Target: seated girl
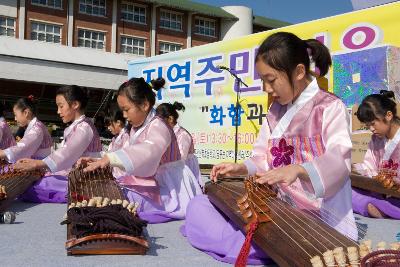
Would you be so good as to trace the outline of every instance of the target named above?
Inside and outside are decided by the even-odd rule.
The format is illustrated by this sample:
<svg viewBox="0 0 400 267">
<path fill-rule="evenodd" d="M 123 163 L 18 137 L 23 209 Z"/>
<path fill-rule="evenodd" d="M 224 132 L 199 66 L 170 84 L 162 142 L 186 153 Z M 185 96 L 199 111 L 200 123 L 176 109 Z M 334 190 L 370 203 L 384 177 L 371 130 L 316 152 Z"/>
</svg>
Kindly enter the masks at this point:
<svg viewBox="0 0 400 267">
<path fill-rule="evenodd" d="M 108 152 L 110 152 L 118 150 L 129 145 L 129 134 L 131 127 L 127 122 L 117 104 L 118 103 L 112 103 L 108 109 L 108 115 L 105 119 L 105 123 L 110 133 L 114 136 L 111 141 L 108 148 Z M 113 176 L 117 178 L 126 176 L 126 173 L 122 170 L 116 167 L 113 170 Z"/>
<path fill-rule="evenodd" d="M 4 107 L 2 103 L 0 103 L 0 149 L 5 149 L 11 146 L 17 145 L 11 131 L 4 117 Z"/>
<path fill-rule="evenodd" d="M 4 150 L 0 150 L 0 159 L 4 159 L 11 163 L 13 163 L 22 158 L 26 158 L 43 159 L 49 155 L 51 151 L 52 139 L 45 125 L 41 121 L 37 119 L 35 110 L 36 110 L 33 98 L 33 96 L 26 98 L 20 98 L 16 103 L 13 108 L 15 119 L 19 126 L 26 128 L 26 129 L 22 138 L 17 145 L 12 146 Z"/>
<path fill-rule="evenodd" d="M 121 168 L 130 176 L 131 180 L 125 183 L 124 190 L 130 201 L 134 201 L 140 204 L 138 212 L 139 216 L 151 223 L 156 223 L 185 218 L 186 207 L 190 199 L 202 192 L 193 174 L 181 159 L 179 149 L 175 135 L 170 127 L 160 118 L 156 116 L 153 107 L 155 103 L 156 96 L 151 87 L 143 78 L 133 78 L 119 86 L 117 101 L 125 117 L 132 126 L 130 133 L 129 146 L 105 154 L 100 160 L 92 159 L 82 159 L 88 163 L 85 172 L 108 166 Z M 152 84 L 155 90 L 160 89 L 164 82 Z"/>
<path fill-rule="evenodd" d="M 351 150 L 352 146 L 348 123 L 349 119 L 345 105 L 335 96 L 321 89 L 310 71 L 310 57 L 312 58 L 321 76 L 326 74 L 331 64 L 331 58 L 328 49 L 315 39 L 303 40 L 291 33 L 277 32 L 265 39 L 259 48 L 256 58 L 255 67 L 262 81 L 264 91 L 272 96 L 274 100 L 266 119 L 261 127 L 258 138 L 253 147 L 252 157 L 243 163 L 222 163 L 214 166 L 209 177 L 214 181 L 230 176 L 251 175 L 256 177 L 256 182 L 262 184 L 275 185 L 282 200 L 299 209 L 309 210 L 320 214 L 322 220 L 343 234 L 357 241 L 357 230 L 351 204 L 351 184 L 349 179 Z M 234 263 L 245 240 L 244 234 L 212 205 L 206 196 L 197 196 L 188 205 L 185 225 L 181 230 L 193 246 L 221 261 Z M 247 264 L 265 264 L 271 259 L 256 246 L 251 246 Z"/>
<path fill-rule="evenodd" d="M 88 101 L 86 93 L 78 86 L 64 86 L 59 89 L 56 94 L 56 102 L 58 109 L 58 113 L 64 123 L 71 123 L 64 131 L 64 138 L 60 147 L 45 158 L 41 160 L 29 159 L 22 159 L 18 161 L 15 167 L 24 171 L 28 171 L 45 168 L 51 171 L 38 181 L 22 195 L 22 199 L 33 202 L 65 203 L 67 201 L 66 197 L 68 181 L 67 176 L 71 168 L 81 156 L 90 156 L 99 157 L 102 149 L 98 133 L 91 120 L 84 115 L 84 111 Z"/>
<path fill-rule="evenodd" d="M 400 120 L 397 115 L 396 105 L 393 92 L 381 90 L 380 94 L 373 94 L 368 96 L 363 100 L 356 113 L 358 119 L 367 125 L 373 134 L 366 153 L 364 159 L 363 163 L 353 165 L 354 170 L 362 175 L 370 177 L 375 176 L 381 171 L 389 167 L 395 176 L 395 182 L 400 183 L 400 175 L 398 165 L 400 162 Z M 379 194 L 373 193 L 358 189 L 353 189 L 353 208 L 355 212 L 364 216 L 369 216 L 377 218 L 388 217 L 396 219 L 400 219 L 400 200 L 392 197 L 386 198 Z"/>
<path fill-rule="evenodd" d="M 177 102 L 172 103 L 174 104 L 167 103 L 163 103 L 159 105 L 156 109 L 156 114 L 165 120 L 169 126 L 173 128 L 175 134 L 178 142 L 179 149 L 181 154 L 181 159 L 185 160 L 186 164 L 191 170 L 196 177 L 201 187 L 203 187 L 204 183 L 202 180 L 198 160 L 195 154 L 194 145 L 193 140 L 191 134 L 187 130 L 177 123 L 177 119 L 180 117 L 177 111 L 181 110 L 185 110 L 184 104 Z"/>
</svg>

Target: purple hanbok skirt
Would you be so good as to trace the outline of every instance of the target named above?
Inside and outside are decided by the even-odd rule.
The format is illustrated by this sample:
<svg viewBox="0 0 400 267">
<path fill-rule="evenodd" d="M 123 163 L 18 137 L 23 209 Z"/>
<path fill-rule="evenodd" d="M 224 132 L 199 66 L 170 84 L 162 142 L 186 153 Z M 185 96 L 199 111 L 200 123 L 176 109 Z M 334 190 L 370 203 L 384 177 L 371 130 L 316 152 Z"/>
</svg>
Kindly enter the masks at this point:
<svg viewBox="0 0 400 267">
<path fill-rule="evenodd" d="M 186 164 L 195 176 L 201 188 L 204 188 L 205 183 L 204 182 L 201 176 L 201 173 L 198 160 L 196 156 L 193 154 L 189 154 L 186 160 L 185 161 Z"/>
<path fill-rule="evenodd" d="M 364 190 L 358 189 L 353 188 L 352 193 L 352 201 L 353 211 L 358 214 L 369 217 L 367 205 L 370 203 L 380 210 L 386 215 L 394 219 L 400 219 L 400 199 L 393 198 L 389 197 L 390 198 L 384 198 L 381 194 L 377 193 L 369 192 Z"/>
<path fill-rule="evenodd" d="M 219 261 L 230 263 L 235 263 L 237 257 L 245 240 L 245 235 L 237 228 L 213 206 L 206 195 L 199 195 L 190 201 L 186 211 L 186 219 L 185 224 L 181 227 L 180 231 L 187 239 L 192 246 L 208 254 Z M 247 264 L 254 265 L 270 264 L 274 262 L 260 249 L 253 243 L 250 250 Z"/>
<path fill-rule="evenodd" d="M 174 162 L 166 163 L 160 166 L 155 177 L 158 187 L 153 187 L 153 188 L 142 186 L 135 186 L 132 188 L 125 188 L 125 194 L 130 201 L 134 201 L 139 203 L 138 213 L 139 217 L 151 223 L 158 223 L 167 222 L 173 220 L 180 220 L 185 219 L 186 208 L 191 199 L 192 199 L 197 195 L 202 193 L 200 186 L 193 173 L 183 161 L 179 160 Z M 143 193 L 145 192 L 149 193 L 152 189 L 160 197 L 155 200 L 145 196 Z"/>
<path fill-rule="evenodd" d="M 42 178 L 42 179 L 36 182 L 29 188 L 20 196 L 21 199 L 28 202 L 43 203 L 67 203 L 68 179 L 66 176 L 60 175 L 49 175 Z"/>
<path fill-rule="evenodd" d="M 123 189 L 124 193 L 130 202 L 137 202 L 139 205 L 137 212 L 139 217 L 144 220 L 151 224 L 163 223 L 175 220 L 183 219 L 181 217 L 171 214 L 165 210 L 165 208 L 154 200 L 144 195 L 139 193 L 140 189 L 136 186 L 135 190 L 133 190 L 126 188 Z M 149 191 L 144 189 L 142 190 Z"/>
</svg>

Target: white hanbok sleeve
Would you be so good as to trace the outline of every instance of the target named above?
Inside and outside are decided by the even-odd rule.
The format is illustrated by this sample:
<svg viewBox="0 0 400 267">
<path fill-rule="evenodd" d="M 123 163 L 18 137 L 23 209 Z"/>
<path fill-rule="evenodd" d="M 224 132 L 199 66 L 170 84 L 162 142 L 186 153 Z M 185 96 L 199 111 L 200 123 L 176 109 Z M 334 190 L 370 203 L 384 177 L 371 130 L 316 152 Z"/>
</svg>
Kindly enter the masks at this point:
<svg viewBox="0 0 400 267">
<path fill-rule="evenodd" d="M 66 170 L 72 167 L 83 154 L 86 150 L 92 140 L 94 135 L 93 131 L 90 126 L 86 123 L 80 123 L 75 127 L 77 127 L 74 132 L 70 134 L 70 135 L 62 147 L 53 152 L 47 157 L 43 160 L 51 171 L 52 173 L 57 172 L 62 170 Z"/>
<path fill-rule="evenodd" d="M 108 147 L 107 152 L 111 152 L 115 150 L 114 146 L 115 146 L 114 144 L 117 137 L 115 136 L 114 136 L 111 141 Z M 104 153 L 105 155 L 105 152 L 102 151 L 102 155 Z"/>
<path fill-rule="evenodd" d="M 127 174 L 142 177 L 149 177 L 155 175 L 156 172 L 160 164 L 161 159 L 171 142 L 171 135 L 169 130 L 165 124 L 158 120 L 154 120 L 148 127 L 147 132 L 143 132 L 142 134 L 146 134 L 145 140 L 128 146 L 116 151 L 107 153 L 112 167 L 123 167 Z"/>
<path fill-rule="evenodd" d="M 302 165 L 308 173 L 312 184 L 311 192 L 318 198 L 328 198 L 336 194 L 342 187 L 349 177 L 351 165 L 351 152 L 352 144 L 350 134 L 348 113 L 342 101 L 337 100 L 332 103 L 323 111 L 322 126 L 322 137 L 325 148 L 324 154 L 309 162 L 303 163 Z"/>
<path fill-rule="evenodd" d="M 181 155 L 181 159 L 186 160 L 188 156 L 192 143 L 192 138 L 189 133 L 185 132 L 187 131 L 182 131 L 182 132 L 177 138 L 177 140 L 179 147 Z"/>
<path fill-rule="evenodd" d="M 4 154 L 5 153 L 9 162 L 15 162 L 23 158 L 29 158 L 33 156 L 40 146 L 43 140 L 44 136 L 43 130 L 39 126 L 34 126 L 29 132 L 24 134 L 23 138 L 14 146 L 8 148 L 4 150 Z"/>
<path fill-rule="evenodd" d="M 376 176 L 378 174 L 379 160 L 375 156 L 373 152 L 376 148 L 375 147 L 375 142 L 376 142 L 374 138 L 372 138 L 368 145 L 368 148 L 364 157 L 364 159 L 362 163 L 358 163 L 354 164 L 354 167 L 356 171 L 362 175 L 370 177 Z"/>
</svg>

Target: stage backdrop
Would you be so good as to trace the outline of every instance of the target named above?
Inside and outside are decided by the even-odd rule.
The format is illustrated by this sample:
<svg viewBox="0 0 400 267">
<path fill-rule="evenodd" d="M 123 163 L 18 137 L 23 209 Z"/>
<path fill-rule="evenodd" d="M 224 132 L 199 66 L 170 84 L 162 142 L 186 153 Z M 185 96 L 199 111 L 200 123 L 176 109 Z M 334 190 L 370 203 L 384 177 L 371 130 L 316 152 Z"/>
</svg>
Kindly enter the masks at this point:
<svg viewBox="0 0 400 267">
<path fill-rule="evenodd" d="M 262 91 L 261 82 L 254 68 L 254 60 L 259 44 L 269 35 L 278 31 L 292 32 L 304 39 L 315 38 L 327 45 L 332 52 L 333 66 L 327 76 L 329 83 L 329 90 L 341 97 L 348 107 L 359 103 L 365 95 L 384 89 L 394 90 L 400 100 L 400 33 L 400 2 L 377 7 L 313 21 L 255 34 L 228 41 L 224 41 L 171 53 L 129 62 L 128 77 L 143 77 L 148 81 L 157 77 L 164 77 L 167 82 L 165 88 L 158 93 L 158 103 L 179 101 L 185 105 L 186 111 L 181 113 L 179 121 L 192 135 L 195 143 L 196 153 L 202 165 L 234 160 L 235 125 L 238 124 L 238 137 L 239 147 L 238 160 L 250 157 L 252 144 L 256 139 L 260 127 L 267 113 L 267 95 Z M 235 122 L 235 110 L 236 94 L 233 77 L 226 71 L 218 70 L 217 65 L 226 66 L 234 70 L 250 87 L 240 87 L 240 101 L 239 120 Z"/>
</svg>

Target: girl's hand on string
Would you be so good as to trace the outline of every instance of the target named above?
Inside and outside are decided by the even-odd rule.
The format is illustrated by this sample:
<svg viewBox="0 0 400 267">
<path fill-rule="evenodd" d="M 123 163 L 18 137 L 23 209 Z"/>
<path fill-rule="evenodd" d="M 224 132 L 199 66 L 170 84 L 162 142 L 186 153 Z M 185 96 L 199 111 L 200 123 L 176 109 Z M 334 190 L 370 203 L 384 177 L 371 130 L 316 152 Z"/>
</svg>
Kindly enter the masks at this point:
<svg viewBox="0 0 400 267">
<path fill-rule="evenodd" d="M 81 157 L 77 162 L 76 164 L 77 166 L 78 167 L 82 165 L 87 166 L 88 164 L 93 162 L 99 160 L 98 158 L 86 157 Z"/>
<path fill-rule="evenodd" d="M 308 174 L 304 168 L 301 165 L 293 164 L 286 166 L 268 171 L 265 173 L 258 173 L 254 176 L 256 176 L 256 182 L 263 184 L 265 183 L 271 185 L 278 183 L 282 185 L 287 186 L 291 185 L 298 178 L 306 180 L 309 180 Z"/>
<path fill-rule="evenodd" d="M 222 178 L 227 177 L 238 175 L 244 175 L 248 173 L 246 165 L 242 164 L 232 163 L 219 163 L 221 164 L 214 165 L 213 169 L 211 171 L 210 175 L 210 179 L 215 182 L 216 182 L 218 178 Z"/>
<path fill-rule="evenodd" d="M 15 165 L 14 163 L 14 169 L 25 172 L 31 171 L 42 168 L 47 167 L 45 163 L 41 160 L 27 159 L 19 159 Z"/>
<path fill-rule="evenodd" d="M 110 161 L 108 157 L 106 156 L 104 156 L 104 157 L 98 160 L 91 162 L 89 162 L 87 167 L 82 171 L 87 172 L 93 171 L 97 169 L 102 169 L 108 167 L 110 165 Z"/>
</svg>

